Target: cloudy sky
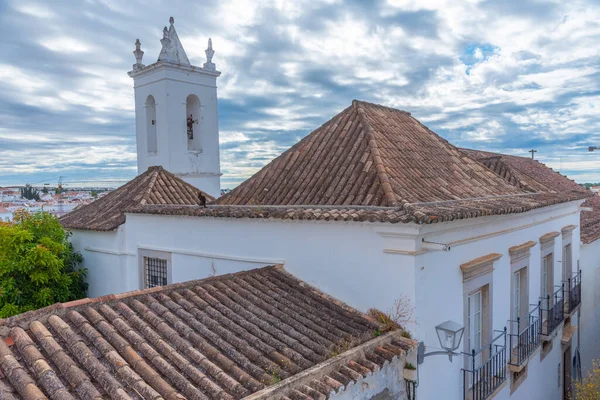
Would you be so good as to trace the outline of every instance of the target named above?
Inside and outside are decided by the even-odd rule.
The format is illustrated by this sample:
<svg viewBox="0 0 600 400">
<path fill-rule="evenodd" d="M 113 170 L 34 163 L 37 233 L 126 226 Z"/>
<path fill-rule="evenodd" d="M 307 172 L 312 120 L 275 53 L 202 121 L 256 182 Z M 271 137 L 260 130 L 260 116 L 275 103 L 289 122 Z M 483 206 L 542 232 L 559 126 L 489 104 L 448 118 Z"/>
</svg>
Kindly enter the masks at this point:
<svg viewBox="0 0 600 400">
<path fill-rule="evenodd" d="M 58 0 L 52 1 L 0 0 L 0 20 L 4 33 L 0 42 L 0 185 L 56 181 L 59 175 L 67 182 L 127 180 L 136 175 L 135 134 L 132 81 L 126 73 L 135 61 L 132 53 L 136 37 L 141 40 L 146 65 L 157 59 L 163 29 L 171 15 L 192 64 L 202 65 L 208 37 L 212 37 L 216 54 L 213 60 L 222 74 L 218 81 L 223 187 L 232 187 L 351 103 L 354 98 L 405 109 L 456 145 L 526 156 L 531 148 L 538 149 L 537 158 L 580 182 L 600 181 L 600 153 L 588 153 L 587 146 L 600 143 L 600 1 L 451 0 L 323 1 L 171 0 Z"/>
</svg>

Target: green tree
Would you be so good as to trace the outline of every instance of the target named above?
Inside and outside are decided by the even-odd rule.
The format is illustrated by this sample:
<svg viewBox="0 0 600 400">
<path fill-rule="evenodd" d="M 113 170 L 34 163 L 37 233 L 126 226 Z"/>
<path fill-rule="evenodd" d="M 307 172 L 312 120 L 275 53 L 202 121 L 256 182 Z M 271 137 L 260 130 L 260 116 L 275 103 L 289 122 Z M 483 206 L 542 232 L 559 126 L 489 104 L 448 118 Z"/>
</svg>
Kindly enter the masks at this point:
<svg viewBox="0 0 600 400">
<path fill-rule="evenodd" d="M 91 191 L 91 195 L 94 199 L 95 198 L 98 196 L 99 192 L 100 191 L 94 190 Z"/>
<path fill-rule="evenodd" d="M 21 197 L 31 200 L 40 200 L 39 191 L 33 187 L 29 184 L 26 184 L 25 187 L 21 188 L 20 191 Z"/>
<path fill-rule="evenodd" d="M 596 400 L 600 398 L 600 360 L 594 360 L 592 369 L 588 371 L 587 375 L 584 377 L 582 381 L 575 381 L 575 391 L 574 400 Z"/>
<path fill-rule="evenodd" d="M 15 215 L 13 222 L 0 224 L 0 318 L 4 318 L 27 311 L 50 305 L 57 302 L 66 302 L 86 297 L 87 290 L 86 275 L 88 270 L 78 268 L 83 259 L 80 253 L 75 252 L 69 240 L 70 232 L 66 232 L 56 217 L 46 212 L 31 213 L 21 212 Z"/>
<path fill-rule="evenodd" d="M 48 189 L 47 187 L 43 187 L 42 189 L 42 193 L 44 194 L 48 194 Z"/>
</svg>

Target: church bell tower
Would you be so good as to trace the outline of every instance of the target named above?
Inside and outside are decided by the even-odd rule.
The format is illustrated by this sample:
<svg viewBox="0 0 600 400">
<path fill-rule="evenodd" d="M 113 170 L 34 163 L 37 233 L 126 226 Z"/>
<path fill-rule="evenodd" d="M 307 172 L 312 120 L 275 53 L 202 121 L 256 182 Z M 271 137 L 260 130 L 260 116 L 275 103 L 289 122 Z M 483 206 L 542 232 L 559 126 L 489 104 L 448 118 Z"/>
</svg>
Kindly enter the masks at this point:
<svg viewBox="0 0 600 400">
<path fill-rule="evenodd" d="M 158 60 L 149 66 L 142 64 L 143 53 L 140 41 L 136 40 L 134 53 L 136 61 L 128 75 L 134 80 L 138 174 L 142 174 L 151 166 L 159 165 L 201 190 L 215 197 L 220 196 L 220 168 L 217 95 L 216 79 L 220 74 L 212 60 L 214 53 L 211 39 L 208 40 L 208 47 L 205 51 L 207 60 L 202 67 L 193 66 L 189 60 L 175 30 L 173 17 L 171 16 L 169 28 L 165 27 L 161 41 L 162 47 Z"/>
</svg>

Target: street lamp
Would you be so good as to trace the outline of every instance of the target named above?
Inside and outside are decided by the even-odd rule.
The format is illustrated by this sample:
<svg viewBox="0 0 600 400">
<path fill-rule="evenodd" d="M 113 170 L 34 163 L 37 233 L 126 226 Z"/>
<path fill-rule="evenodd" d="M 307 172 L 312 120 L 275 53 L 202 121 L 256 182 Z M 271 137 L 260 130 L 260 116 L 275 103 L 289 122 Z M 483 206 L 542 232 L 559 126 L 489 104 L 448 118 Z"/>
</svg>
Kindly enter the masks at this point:
<svg viewBox="0 0 600 400">
<path fill-rule="evenodd" d="M 458 323 L 450 320 L 448 320 L 440 324 L 435 327 L 440 344 L 444 351 L 436 351 L 425 353 L 425 346 L 423 342 L 420 342 L 418 346 L 417 359 L 418 364 L 422 364 L 425 357 L 436 355 L 448 355 L 450 361 L 452 362 L 452 357 L 461 354 L 455 352 L 459 347 L 464 331 L 464 327 Z"/>
</svg>

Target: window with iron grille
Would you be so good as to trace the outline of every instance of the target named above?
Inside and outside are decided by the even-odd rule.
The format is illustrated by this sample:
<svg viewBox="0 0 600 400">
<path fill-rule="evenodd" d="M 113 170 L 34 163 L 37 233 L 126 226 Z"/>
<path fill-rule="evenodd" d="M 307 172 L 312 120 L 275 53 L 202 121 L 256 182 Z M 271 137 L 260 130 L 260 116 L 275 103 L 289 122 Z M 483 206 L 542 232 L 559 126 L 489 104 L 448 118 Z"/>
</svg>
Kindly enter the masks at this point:
<svg viewBox="0 0 600 400">
<path fill-rule="evenodd" d="M 155 257 L 144 257 L 145 279 L 145 287 L 150 288 L 158 286 L 163 286 L 168 284 L 168 260 Z"/>
<path fill-rule="evenodd" d="M 146 249 L 139 249 L 139 266 L 140 288 L 150 288 L 167 285 L 172 283 L 172 276 L 171 253 L 162 251 Z"/>
</svg>

